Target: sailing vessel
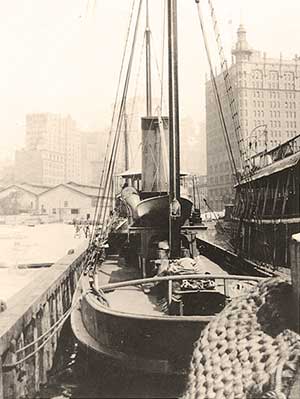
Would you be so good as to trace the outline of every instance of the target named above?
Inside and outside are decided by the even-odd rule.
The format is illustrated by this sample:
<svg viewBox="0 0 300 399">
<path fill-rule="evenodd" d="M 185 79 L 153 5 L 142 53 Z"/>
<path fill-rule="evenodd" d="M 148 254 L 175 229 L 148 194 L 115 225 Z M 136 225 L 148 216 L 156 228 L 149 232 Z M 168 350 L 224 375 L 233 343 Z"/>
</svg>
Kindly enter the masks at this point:
<svg viewBox="0 0 300 399">
<path fill-rule="evenodd" d="M 299 195 L 300 157 L 300 134 L 268 151 L 264 151 L 252 157 L 247 172 L 241 180 L 235 187 L 236 195 L 231 220 L 235 247 L 241 256 L 254 262 L 270 268 L 279 268 L 283 272 L 290 268 L 290 262 L 289 243 L 291 236 L 299 231 L 300 221 L 300 199 Z"/>
<path fill-rule="evenodd" d="M 151 74 L 149 58 L 150 44 L 146 42 L 147 64 L 147 116 L 142 119 L 142 173 L 125 173 L 125 182 L 118 198 L 122 211 L 117 212 L 117 223 L 111 215 L 105 219 L 106 211 L 99 207 L 103 222 L 99 234 L 95 230 L 87 252 L 85 266 L 73 299 L 74 310 L 71 315 L 71 323 L 73 331 L 80 344 L 100 357 L 112 359 L 124 368 L 138 370 L 145 373 L 176 374 L 186 373 L 193 349 L 193 344 L 202 330 L 226 304 L 234 296 L 238 295 L 260 279 L 254 276 L 230 275 L 220 267 L 200 254 L 196 244 L 196 235 L 200 226 L 187 224 L 192 208 L 192 202 L 181 192 L 179 156 L 179 122 L 177 58 L 177 0 L 168 0 L 168 15 L 169 117 L 153 116 L 151 106 Z M 114 173 L 109 169 L 108 177 L 104 179 L 108 187 L 112 186 L 111 179 Z M 116 148 L 108 165 L 114 164 Z M 149 41 L 149 27 L 147 18 L 146 37 Z M 166 153 L 169 153 L 167 167 L 164 162 Z"/>
</svg>

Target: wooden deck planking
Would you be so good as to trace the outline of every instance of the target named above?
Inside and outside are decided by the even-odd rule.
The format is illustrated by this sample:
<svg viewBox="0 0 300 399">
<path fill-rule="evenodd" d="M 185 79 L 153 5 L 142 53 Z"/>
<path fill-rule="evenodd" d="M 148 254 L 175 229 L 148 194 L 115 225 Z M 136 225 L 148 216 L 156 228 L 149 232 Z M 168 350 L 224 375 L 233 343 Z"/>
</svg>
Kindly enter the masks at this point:
<svg viewBox="0 0 300 399">
<path fill-rule="evenodd" d="M 109 302 L 111 308 L 121 312 L 136 314 L 153 315 L 162 315 L 163 313 L 158 304 L 155 296 L 149 294 L 145 294 L 141 287 L 129 286 L 106 293 L 106 296 Z M 118 258 L 106 260 L 102 265 L 98 273 L 98 282 L 99 286 L 105 284 L 137 279 L 137 278 L 141 278 L 139 270 L 125 266 L 120 266 Z M 220 274 L 229 275 L 222 268 L 202 255 L 197 258 L 197 263 L 203 273 L 208 272 L 212 274 Z M 217 285 L 217 291 L 224 293 L 224 289 L 218 286 L 219 281 L 216 281 Z"/>
<path fill-rule="evenodd" d="M 135 314 L 154 315 L 163 315 L 157 304 L 154 296 L 147 294 L 145 294 L 141 287 L 131 286 L 115 290 L 106 294 L 110 307 L 118 311 Z M 118 260 L 106 260 L 101 266 L 100 272 L 98 274 L 98 281 L 99 285 L 116 282 L 136 279 L 141 277 L 138 270 L 128 267 L 123 267 L 118 265 Z"/>
</svg>

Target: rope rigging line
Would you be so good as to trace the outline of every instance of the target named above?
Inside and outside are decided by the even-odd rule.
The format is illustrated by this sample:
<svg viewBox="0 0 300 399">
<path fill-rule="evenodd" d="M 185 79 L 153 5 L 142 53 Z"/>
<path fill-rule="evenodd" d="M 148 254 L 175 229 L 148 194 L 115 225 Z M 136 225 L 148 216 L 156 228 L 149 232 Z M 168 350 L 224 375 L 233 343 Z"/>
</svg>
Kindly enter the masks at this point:
<svg viewBox="0 0 300 399">
<path fill-rule="evenodd" d="M 245 167 L 245 151 L 243 147 L 243 139 L 240 126 L 238 113 L 231 83 L 230 78 L 227 61 L 224 55 L 224 51 L 221 42 L 221 36 L 219 32 L 218 25 L 213 5 L 211 0 L 208 0 L 212 20 L 219 52 L 222 72 L 231 113 L 231 117 L 233 122 L 234 130 L 237 142 L 243 170 Z M 224 115 L 215 77 L 213 72 L 204 25 L 203 18 L 200 6 L 199 1 L 195 0 L 197 5 L 199 19 L 204 39 L 207 56 L 209 60 L 211 77 L 212 75 L 213 86 L 217 102 L 218 109 L 220 114 L 221 124 L 223 128 L 223 135 L 225 131 L 225 143 L 227 151 L 229 155 L 229 160 L 232 160 L 235 172 L 237 182 L 240 183 L 240 177 L 236 166 L 234 157 L 231 146 L 230 140 L 226 126 Z M 240 235 L 242 222 L 248 210 L 252 209 L 252 199 L 247 200 L 247 198 L 243 200 L 244 205 L 244 214 L 240 219 L 236 235 L 238 238 Z M 254 197 L 254 191 L 251 179 L 253 173 L 246 176 L 246 181 L 249 186 L 250 191 L 252 191 Z M 258 215 L 254 214 L 253 217 L 257 222 L 258 228 L 261 224 L 261 219 Z M 264 237 L 266 233 L 262 230 Z M 233 168 L 230 161 L 230 163 L 231 169 Z M 258 231 L 262 231 L 259 228 Z"/>
<path fill-rule="evenodd" d="M 3 369 L 5 370 L 10 369 L 22 364 L 33 356 L 41 350 L 53 336 L 54 336 L 67 320 L 71 313 L 76 307 L 81 297 L 78 297 L 76 301 L 72 305 L 61 317 L 56 323 L 49 328 L 46 332 L 30 343 L 19 349 L 15 352 L 17 354 L 22 352 L 29 348 L 37 343 L 51 332 L 51 334 L 36 348 L 30 353 L 23 358 L 16 361 L 16 362 L 8 364 L 3 364 Z M 86 295 L 90 292 L 87 290 Z"/>
<path fill-rule="evenodd" d="M 163 70 L 160 73 L 160 71 L 157 54 L 155 44 L 155 42 L 153 38 L 152 32 L 150 32 L 150 35 L 152 39 L 154 54 L 155 64 L 159 81 L 160 83 L 161 90 L 160 99 L 160 108 L 162 111 L 163 95 L 163 74 L 162 76 Z M 166 107 L 166 102 L 164 102 L 164 106 Z M 162 63 L 162 67 L 163 69 L 163 64 Z"/>
<path fill-rule="evenodd" d="M 136 106 L 136 102 L 139 85 L 141 72 L 141 67 L 144 53 L 145 45 L 145 35 L 144 35 L 139 57 L 138 68 L 136 78 L 136 82 L 133 99 L 131 107 L 129 125 L 129 132 L 131 132 L 133 122 L 135 106 Z"/>
<path fill-rule="evenodd" d="M 229 102 L 232 120 L 240 154 L 242 169 L 245 170 L 246 164 L 246 150 L 244 146 L 244 141 L 239 120 L 239 116 L 231 82 L 230 78 L 230 74 L 228 68 L 228 64 L 224 54 L 224 49 L 221 42 L 221 37 L 216 16 L 215 10 L 212 3 L 212 0 L 207 0 L 210 8 L 210 12 L 213 23 L 213 27 L 215 32 L 215 36 L 218 48 L 220 58 L 221 68 L 228 98 Z M 250 190 L 252 190 L 254 198 L 254 193 L 253 186 L 251 180 L 253 173 L 249 172 L 248 177 L 246 174 L 246 180 L 249 185 Z M 257 215 L 254 215 L 254 219 L 256 219 L 259 226 L 261 220 Z M 252 207 L 252 201 L 250 198 L 249 204 L 250 210 Z"/>
<path fill-rule="evenodd" d="M 136 21 L 129 62 L 126 75 L 122 98 L 119 111 L 117 126 L 110 158 L 108 167 L 108 171 L 105 182 L 104 187 L 109 195 L 112 185 L 112 177 L 115 166 L 116 160 L 117 151 L 120 139 L 123 113 L 127 95 L 128 89 L 131 73 L 137 34 L 139 25 L 140 17 L 141 12 L 142 0 L 140 0 L 139 5 Z M 108 194 L 106 198 L 104 194 L 104 202 L 105 200 L 104 208 L 102 214 L 100 211 L 99 219 L 102 215 L 102 220 L 101 231 L 100 235 L 103 239 L 103 235 L 108 202 Z"/>
<path fill-rule="evenodd" d="M 223 46 L 221 42 L 221 37 L 215 12 L 212 2 L 212 0 L 207 0 L 210 8 L 210 12 L 213 24 L 213 28 L 215 32 L 216 43 L 217 43 L 220 60 L 221 68 L 225 85 L 226 91 L 228 97 L 231 114 L 232 122 L 233 120 L 234 130 L 237 142 L 241 160 L 242 168 L 244 168 L 245 164 L 245 157 L 246 153 L 244 147 L 243 136 L 241 133 L 241 129 L 238 112 L 235 99 L 231 82 L 230 75 L 228 68 L 228 64 L 226 58 L 224 54 L 224 50 Z M 198 3 L 198 9 L 200 6 Z"/>
<path fill-rule="evenodd" d="M 207 38 L 205 30 L 202 12 L 199 4 L 196 0 L 199 21 L 201 29 L 205 47 L 206 52 L 208 60 L 210 72 L 212 78 L 213 88 L 216 99 L 220 121 L 225 142 L 226 148 L 228 152 L 229 159 L 232 170 L 238 180 L 238 173 L 237 168 L 232 150 L 230 143 L 229 135 L 226 124 L 222 105 L 213 69 L 211 56 L 209 50 Z"/>
<path fill-rule="evenodd" d="M 112 135 L 117 106 L 119 95 L 120 88 L 121 84 L 121 80 L 123 73 L 125 61 L 129 40 L 132 23 L 136 0 L 133 0 L 130 13 L 128 26 L 126 36 L 124 49 L 121 62 L 121 66 L 119 74 L 116 93 L 114 103 L 110 129 L 106 149 L 103 168 L 102 167 L 102 172 L 99 181 L 99 186 L 96 205 L 94 213 L 93 222 L 94 220 L 92 231 L 90 236 L 89 245 L 93 242 L 95 234 L 96 226 L 96 220 L 99 207 L 100 203 L 100 197 L 101 189 L 103 188 L 103 184 L 105 172 L 107 168 L 108 159 L 110 146 L 111 145 Z M 102 205 L 103 200 L 100 204 Z"/>
</svg>

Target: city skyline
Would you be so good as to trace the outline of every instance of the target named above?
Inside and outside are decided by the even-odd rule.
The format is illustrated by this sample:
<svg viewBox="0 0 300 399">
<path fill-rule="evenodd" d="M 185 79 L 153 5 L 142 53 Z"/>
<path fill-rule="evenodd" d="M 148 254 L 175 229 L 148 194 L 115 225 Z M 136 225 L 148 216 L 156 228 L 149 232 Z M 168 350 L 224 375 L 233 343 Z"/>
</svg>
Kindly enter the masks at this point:
<svg viewBox="0 0 300 399">
<path fill-rule="evenodd" d="M 21 6 L 17 1 L 7 2 L 3 8 L 3 16 L 5 20 L 0 29 L 0 41 L 3 55 L 0 99 L 3 111 L 0 117 L 2 131 L 1 150 L 0 155 L 2 159 L 24 145 L 25 134 L 25 114 L 33 112 L 53 112 L 71 115 L 81 127 L 89 130 L 102 129 L 109 126 L 121 55 L 124 43 L 131 1 L 122 0 L 103 4 L 79 0 L 62 2 L 54 1 L 40 3 L 30 0 Z M 228 56 L 241 18 L 247 29 L 249 41 L 254 48 L 277 58 L 282 51 L 284 57 L 291 58 L 298 50 L 297 38 L 298 20 L 300 7 L 295 0 L 286 1 L 284 9 L 273 2 L 244 1 L 241 17 L 241 8 L 237 1 L 230 0 L 224 10 L 221 1 L 215 1 L 216 12 L 221 26 L 223 40 Z M 180 50 L 183 60 L 180 65 L 180 75 L 191 75 L 188 79 L 180 77 L 181 99 L 181 116 L 193 119 L 194 123 L 198 124 L 205 120 L 204 108 L 205 100 L 205 74 L 208 68 L 194 2 L 179 3 L 179 40 Z M 152 13 L 151 25 L 154 39 L 159 37 L 161 17 L 161 2 L 155 1 Z M 199 95 L 195 96 L 195 87 L 199 87 Z M 154 40 L 154 44 L 159 48 L 159 42 Z M 212 45 L 214 39 L 210 34 Z M 209 19 L 206 26 L 210 26 Z"/>
</svg>

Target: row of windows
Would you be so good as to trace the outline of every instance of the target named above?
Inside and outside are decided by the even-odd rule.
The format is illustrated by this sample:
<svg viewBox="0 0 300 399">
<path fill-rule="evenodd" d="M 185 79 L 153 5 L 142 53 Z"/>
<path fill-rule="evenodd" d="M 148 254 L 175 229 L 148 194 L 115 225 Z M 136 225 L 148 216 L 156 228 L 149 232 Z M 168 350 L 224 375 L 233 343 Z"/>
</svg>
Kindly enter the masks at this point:
<svg viewBox="0 0 300 399">
<path fill-rule="evenodd" d="M 262 89 L 265 88 L 271 89 L 275 89 L 279 90 L 279 88 L 281 88 L 285 90 L 295 90 L 295 84 L 293 83 L 284 83 L 284 85 L 280 87 L 279 83 L 277 82 L 268 82 L 267 86 L 263 84 L 263 81 L 252 81 L 252 88 Z M 239 81 L 235 83 L 235 86 L 248 88 L 247 81 L 242 82 L 244 81 L 239 80 Z"/>
<path fill-rule="evenodd" d="M 261 91 L 254 91 L 253 96 L 256 97 L 260 98 L 260 97 L 264 98 L 264 92 L 263 91 L 259 92 Z"/>
<path fill-rule="evenodd" d="M 65 158 L 61 155 L 57 154 L 45 153 L 44 158 L 47 159 L 53 160 L 56 161 L 63 161 L 64 159 Z"/>
<path fill-rule="evenodd" d="M 272 130 L 268 132 L 271 138 L 272 137 L 281 137 L 281 131 L 274 131 Z"/>
<path fill-rule="evenodd" d="M 297 121 L 286 121 L 286 127 L 289 128 L 295 128 L 297 127 L 296 122 Z"/>
<path fill-rule="evenodd" d="M 297 132 L 298 131 L 286 131 L 286 134 L 288 138 L 290 138 L 296 136 Z"/>
<path fill-rule="evenodd" d="M 278 71 L 269 71 L 269 75 L 268 78 L 271 80 L 279 80 L 279 78 L 282 78 L 287 81 L 293 81 L 295 77 L 294 73 L 292 72 L 286 72 L 280 75 Z M 264 76 L 267 77 L 262 70 L 257 70 L 253 72 L 252 73 L 252 79 L 263 79 Z M 246 74 L 243 75 L 246 76 Z"/>
<path fill-rule="evenodd" d="M 280 102 L 279 101 L 275 102 L 277 101 L 270 101 L 270 107 L 272 108 L 276 108 L 276 107 L 280 108 Z"/>
<path fill-rule="evenodd" d="M 278 91 L 270 91 L 269 93 L 269 97 L 272 99 L 280 99 L 280 92 Z M 253 97 L 256 98 L 264 98 L 264 91 L 254 91 L 253 93 Z M 295 99 L 296 97 L 296 93 L 294 92 L 285 92 L 285 95 L 287 99 Z M 241 98 L 246 97 L 248 97 L 247 91 L 243 91 L 239 94 Z"/>
<path fill-rule="evenodd" d="M 92 198 L 91 201 L 91 205 L 92 207 L 96 207 L 98 198 Z M 68 207 L 69 204 L 68 201 L 64 201 L 63 204 L 64 208 Z M 41 208 L 42 212 L 45 213 L 45 207 L 42 203 Z M 56 210 L 59 208 L 52 208 L 52 213 L 55 214 L 56 214 Z M 72 212 L 73 209 L 71 209 L 71 213 L 78 213 L 76 212 Z"/>
<path fill-rule="evenodd" d="M 262 110 L 260 111 L 259 109 L 258 111 L 254 110 L 254 117 L 264 117 L 264 111 Z"/>
<path fill-rule="evenodd" d="M 296 93 L 294 92 L 286 92 L 285 95 L 286 93 L 286 98 L 289 99 L 295 99 L 296 97 Z"/>
<path fill-rule="evenodd" d="M 264 107 L 264 101 L 258 101 L 254 100 L 253 102 L 253 106 L 256 107 Z"/>
<path fill-rule="evenodd" d="M 75 214 L 79 214 L 79 209 L 77 208 L 71 208 L 70 213 L 74 215 Z M 60 210 L 56 208 L 52 208 L 52 214 L 57 214 L 57 209 L 58 211 Z M 46 210 L 41 210 L 44 211 Z"/>
<path fill-rule="evenodd" d="M 265 121 L 263 120 L 254 120 L 254 126 L 264 125 L 265 123 Z"/>
<path fill-rule="evenodd" d="M 281 114 L 280 111 L 275 111 L 277 110 L 272 111 L 271 109 L 270 113 L 270 117 L 280 117 Z"/>
<path fill-rule="evenodd" d="M 281 121 L 274 120 L 273 122 L 271 119 L 270 124 L 270 126 L 273 127 L 281 127 Z"/>
</svg>

